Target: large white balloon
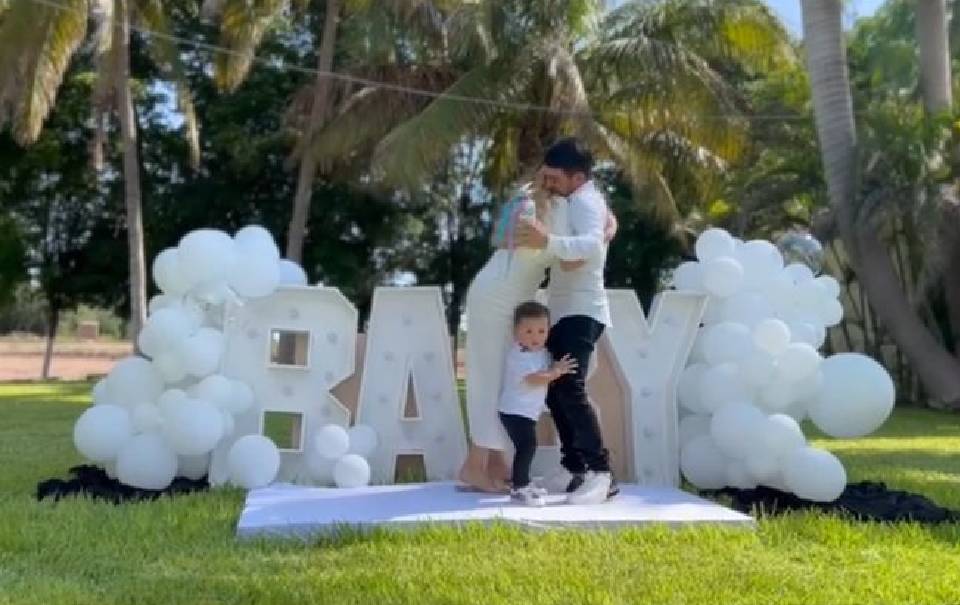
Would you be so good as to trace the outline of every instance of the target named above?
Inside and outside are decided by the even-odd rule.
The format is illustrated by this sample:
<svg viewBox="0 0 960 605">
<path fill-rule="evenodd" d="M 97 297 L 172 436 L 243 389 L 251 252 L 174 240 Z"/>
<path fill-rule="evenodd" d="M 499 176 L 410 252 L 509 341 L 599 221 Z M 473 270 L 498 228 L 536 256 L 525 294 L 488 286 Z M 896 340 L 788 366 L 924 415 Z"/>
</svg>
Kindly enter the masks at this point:
<svg viewBox="0 0 960 605">
<path fill-rule="evenodd" d="M 737 459 L 745 459 L 760 445 L 757 440 L 762 439 L 766 418 L 762 412 L 751 404 L 742 402 L 733 402 L 725 404 L 718 409 L 711 419 L 710 432 L 714 442 L 721 451 L 729 457 Z"/>
<path fill-rule="evenodd" d="M 253 489 L 265 486 L 273 482 L 277 475 L 280 465 L 280 453 L 274 442 L 263 435 L 253 434 L 243 436 L 234 443 L 228 454 L 229 479 L 233 484 L 246 489 Z"/>
<path fill-rule="evenodd" d="M 152 403 L 145 402 L 136 405 L 132 410 L 131 417 L 134 429 L 137 433 L 150 432 L 155 432 L 159 430 L 163 422 L 161 413 L 158 407 Z"/>
<path fill-rule="evenodd" d="M 314 440 L 314 447 L 321 456 L 331 459 L 337 459 L 348 453 L 350 439 L 346 429 L 338 425 L 332 424 L 328 424 L 319 430 Z"/>
<path fill-rule="evenodd" d="M 774 356 L 778 355 L 786 349 L 790 342 L 791 336 L 789 328 L 786 323 L 778 319 L 770 319 L 761 320 L 753 329 L 753 340 L 756 347 Z"/>
<path fill-rule="evenodd" d="M 743 401 L 748 398 L 748 390 L 744 384 L 737 365 L 733 363 L 725 363 L 708 367 L 702 374 L 700 382 L 700 405 L 704 412 L 712 413 L 725 403 Z"/>
<path fill-rule="evenodd" d="M 783 269 L 783 258 L 776 246 L 769 241 L 761 240 L 750 240 L 736 250 L 736 257 L 744 269 L 744 289 L 760 290 Z"/>
<path fill-rule="evenodd" d="M 375 430 L 371 426 L 363 424 L 358 424 L 348 429 L 349 443 L 349 453 L 358 455 L 366 458 L 371 455 L 376 451 L 379 444 L 378 436 Z"/>
<path fill-rule="evenodd" d="M 101 404 L 89 408 L 81 415 L 74 426 L 73 438 L 75 446 L 80 453 L 89 460 L 102 463 L 114 459 L 120 449 L 133 435 L 133 426 L 129 412 L 126 408 L 109 404 Z"/>
<path fill-rule="evenodd" d="M 190 389 L 190 394 L 194 397 L 211 403 L 221 408 L 225 408 L 229 405 L 234 393 L 234 381 L 220 374 L 211 374 L 203 379 Z"/>
<path fill-rule="evenodd" d="M 116 467 L 118 480 L 124 484 L 143 489 L 158 490 L 168 487 L 175 477 L 178 466 L 178 460 L 176 455 L 157 433 L 143 433 L 128 440 L 118 453 Z"/>
<path fill-rule="evenodd" d="M 702 266 L 699 262 L 687 261 L 680 264 L 673 272 L 672 278 L 673 286 L 678 290 L 702 291 L 703 287 L 703 277 Z"/>
<path fill-rule="evenodd" d="M 763 438 L 767 449 L 772 453 L 774 458 L 782 458 L 793 451 L 806 445 L 806 440 L 802 430 L 796 420 L 786 414 L 774 414 L 766 418 L 766 425 Z"/>
<path fill-rule="evenodd" d="M 786 485 L 790 491 L 802 498 L 814 501 L 827 502 L 835 500 L 841 495 L 846 485 L 847 478 L 844 468 L 838 459 L 831 453 L 811 447 L 797 448 L 783 460 L 782 472 Z"/>
<path fill-rule="evenodd" d="M 822 360 L 818 352 L 811 345 L 804 343 L 791 343 L 777 358 L 778 375 L 782 379 L 789 382 L 796 382 L 809 377 L 815 373 Z"/>
<path fill-rule="evenodd" d="M 305 453 L 306 469 L 310 479 L 314 482 L 321 485 L 330 485 L 334 483 L 333 471 L 337 460 L 323 457 L 317 452 L 315 448 L 309 448 Z"/>
<path fill-rule="evenodd" d="M 700 386 L 703 372 L 707 369 L 708 365 L 696 362 L 689 365 L 682 371 L 678 381 L 678 399 L 681 406 L 692 412 L 700 412 L 704 411 L 700 402 Z"/>
<path fill-rule="evenodd" d="M 171 350 L 195 333 L 198 327 L 197 318 L 188 313 L 181 305 L 162 308 L 149 316 L 143 328 L 138 336 L 138 344 L 143 352 L 152 358 L 163 352 Z"/>
<path fill-rule="evenodd" d="M 298 264 L 293 261 L 286 259 L 279 260 L 279 284 L 284 285 L 306 286 L 308 282 L 307 276 L 303 268 Z"/>
<path fill-rule="evenodd" d="M 137 356 L 130 356 L 117 363 L 110 372 L 106 385 L 109 400 L 126 405 L 132 406 L 138 402 L 155 400 L 163 392 L 163 378 L 157 370 L 147 359 Z"/>
<path fill-rule="evenodd" d="M 819 396 L 811 402 L 808 412 L 811 419 L 818 428 L 832 437 L 847 438 L 864 436 L 874 431 L 884 423 L 892 411 L 895 400 L 895 389 L 893 381 L 885 369 L 873 359 L 859 353 L 841 353 L 827 358 L 820 365 L 823 378 Z"/>
<path fill-rule="evenodd" d="M 697 239 L 695 245 L 695 249 L 697 257 L 701 262 L 705 262 L 722 257 L 731 257 L 734 255 L 736 248 L 735 240 L 729 233 L 722 229 L 714 228 L 710 228 L 701 233 Z"/>
<path fill-rule="evenodd" d="M 371 472 L 369 465 L 366 459 L 356 454 L 348 454 L 338 459 L 334 467 L 334 479 L 337 486 L 343 488 L 351 488 L 360 487 L 368 484 L 370 480 Z"/>
<path fill-rule="evenodd" d="M 727 459 L 717 447 L 709 435 L 701 435 L 693 439 L 682 448 L 680 460 L 681 470 L 685 478 L 700 489 L 719 489 L 726 484 L 726 469 Z"/>
<path fill-rule="evenodd" d="M 702 414 L 691 414 L 683 417 L 679 423 L 679 439 L 681 447 L 684 446 L 695 438 L 702 435 L 708 435 L 710 431 L 710 417 Z"/>
<path fill-rule="evenodd" d="M 195 334 L 184 341 L 179 348 L 179 354 L 189 374 L 199 378 L 212 374 L 218 369 L 223 351 L 224 341 L 222 332 L 213 328 L 203 327 Z"/>
<path fill-rule="evenodd" d="M 233 272 L 237 262 L 237 249 L 233 239 L 222 231 L 211 229 L 199 229 L 189 233 L 182 238 L 178 246 L 180 270 L 190 288 L 202 284 L 222 281 Z"/>
<path fill-rule="evenodd" d="M 171 448 L 179 455 L 190 456 L 201 455 L 211 451 L 222 437 L 224 428 L 221 413 L 214 404 L 200 399 L 189 399 L 175 402 L 163 410 L 164 414 L 163 434 Z"/>
<path fill-rule="evenodd" d="M 167 248 L 155 257 L 152 267 L 152 273 L 154 281 L 160 290 L 169 295 L 182 296 L 190 287 L 180 269 L 179 253 L 176 248 Z"/>
<path fill-rule="evenodd" d="M 721 298 L 731 296 L 741 287 L 743 280 L 743 269 L 737 261 L 727 256 L 712 259 L 706 262 L 703 269 L 703 281 L 705 290 L 710 294 Z"/>
<path fill-rule="evenodd" d="M 753 350 L 753 344 L 750 330 L 742 324 L 730 322 L 724 322 L 705 329 L 705 336 L 704 351 L 708 363 L 713 364 L 728 362 L 736 362 L 749 356 Z"/>
<path fill-rule="evenodd" d="M 243 297 L 252 298 L 264 297 L 274 292 L 280 283 L 280 264 L 275 260 L 263 255 L 252 254 L 245 252 L 240 254 L 240 261 L 230 276 L 230 285 L 237 294 Z"/>
<path fill-rule="evenodd" d="M 280 258 L 280 252 L 273 237 L 264 227 L 257 225 L 250 225 L 243 228 L 235 234 L 234 239 L 238 249 L 242 252 L 257 255 L 265 256 L 279 262 Z"/>
<path fill-rule="evenodd" d="M 199 480 L 206 476 L 209 470 L 210 456 L 209 454 L 194 456 L 178 456 L 178 468 L 177 475 L 193 480 Z"/>
</svg>

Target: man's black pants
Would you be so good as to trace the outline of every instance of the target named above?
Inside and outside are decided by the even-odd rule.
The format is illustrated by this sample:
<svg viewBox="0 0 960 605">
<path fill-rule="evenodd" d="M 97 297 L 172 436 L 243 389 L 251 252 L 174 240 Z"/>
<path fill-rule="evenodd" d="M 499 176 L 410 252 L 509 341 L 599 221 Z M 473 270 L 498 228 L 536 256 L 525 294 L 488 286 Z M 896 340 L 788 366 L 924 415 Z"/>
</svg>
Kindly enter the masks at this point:
<svg viewBox="0 0 960 605">
<path fill-rule="evenodd" d="M 579 363 L 575 374 L 566 375 L 550 384 L 546 403 L 554 421 L 561 444 L 561 465 L 574 475 L 588 471 L 610 471 L 608 451 L 604 448 L 600 428 L 596 414 L 587 397 L 586 388 L 586 376 L 595 346 L 604 329 L 604 325 L 590 317 L 577 315 L 564 317 L 551 329 L 546 346 L 556 361 L 568 354 Z"/>
</svg>

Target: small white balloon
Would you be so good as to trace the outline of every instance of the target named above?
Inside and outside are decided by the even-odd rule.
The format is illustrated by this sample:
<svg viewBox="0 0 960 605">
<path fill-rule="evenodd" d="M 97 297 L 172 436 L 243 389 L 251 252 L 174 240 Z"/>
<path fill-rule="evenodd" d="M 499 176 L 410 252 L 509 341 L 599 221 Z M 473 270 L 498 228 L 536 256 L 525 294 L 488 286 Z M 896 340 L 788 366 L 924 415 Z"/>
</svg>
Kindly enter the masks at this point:
<svg viewBox="0 0 960 605">
<path fill-rule="evenodd" d="M 709 435 L 702 435 L 693 439 L 682 448 L 680 459 L 681 470 L 685 478 L 699 489 L 718 489 L 726 485 L 726 458 L 713 441 Z"/>
<path fill-rule="evenodd" d="M 177 476 L 179 476 L 196 481 L 200 480 L 207 476 L 209 470 L 210 458 L 209 454 L 194 456 L 178 456 L 178 465 Z"/>
<path fill-rule="evenodd" d="M 770 455 L 755 455 L 747 458 L 744 462 L 747 471 L 756 483 L 761 483 L 766 484 L 777 477 L 780 472 L 780 460 Z"/>
<path fill-rule="evenodd" d="M 774 356 L 781 354 L 789 345 L 791 338 L 791 334 L 789 328 L 786 323 L 778 319 L 764 319 L 757 324 L 753 330 L 753 340 L 756 347 Z"/>
<path fill-rule="evenodd" d="M 276 260 L 267 256 L 243 252 L 235 269 L 230 276 L 229 285 L 239 296 L 247 298 L 257 298 L 267 296 L 273 293 L 280 284 L 280 265 Z"/>
<path fill-rule="evenodd" d="M 783 269 L 783 259 L 781 254 L 773 243 L 763 240 L 750 240 L 737 249 L 736 257 L 744 269 L 744 289 L 761 290 L 776 275 Z"/>
<path fill-rule="evenodd" d="M 139 433 L 158 431 L 162 425 L 162 416 L 158 407 L 152 403 L 144 402 L 134 406 L 131 416 L 134 430 Z"/>
<path fill-rule="evenodd" d="M 223 434 L 221 441 L 232 436 L 235 431 L 235 421 L 233 415 L 225 410 L 220 409 L 220 412 L 222 420 Z"/>
<path fill-rule="evenodd" d="M 795 262 L 787 265 L 784 269 L 785 274 L 790 277 L 794 284 L 799 285 L 814 279 L 813 271 L 805 264 Z"/>
<path fill-rule="evenodd" d="M 331 459 L 337 459 L 348 453 L 350 439 L 347 430 L 338 425 L 328 424 L 320 429 L 317 433 L 314 442 L 314 449 L 322 456 Z"/>
<path fill-rule="evenodd" d="M 175 477 L 178 466 L 178 460 L 176 455 L 157 433 L 144 433 L 133 437 L 126 442 L 117 454 L 117 477 L 121 483 L 142 489 L 159 490 L 167 488 Z"/>
<path fill-rule="evenodd" d="M 194 397 L 211 403 L 224 410 L 229 405 L 234 393 L 234 381 L 220 374 L 211 374 L 203 379 L 190 389 L 190 394 Z"/>
<path fill-rule="evenodd" d="M 366 459 L 356 454 L 348 454 L 338 459 L 334 467 L 334 479 L 337 486 L 341 488 L 351 488 L 360 487 L 368 484 L 371 476 L 371 471 L 368 463 Z"/>
<path fill-rule="evenodd" d="M 788 324 L 793 342 L 804 343 L 809 345 L 815 349 L 819 349 L 824 343 L 826 339 L 826 333 L 824 325 L 816 321 L 793 321 Z"/>
<path fill-rule="evenodd" d="M 819 301 L 815 311 L 822 324 L 828 327 L 836 326 L 842 321 L 843 315 L 843 308 L 839 300 L 832 298 L 824 298 Z"/>
<path fill-rule="evenodd" d="M 808 412 L 811 419 L 818 428 L 832 437 L 843 438 L 861 437 L 873 432 L 883 424 L 893 410 L 895 399 L 895 388 L 891 377 L 881 365 L 867 356 L 856 353 L 841 353 L 827 358 L 820 364 L 823 380 L 819 396 L 810 404 Z"/>
<path fill-rule="evenodd" d="M 752 489 L 756 487 L 757 483 L 749 471 L 745 462 L 740 460 L 732 460 L 727 463 L 726 470 L 726 485 L 740 489 Z"/>
<path fill-rule="evenodd" d="M 747 386 L 756 388 L 764 386 L 768 384 L 774 379 L 776 372 L 776 362 L 773 356 L 762 350 L 754 350 L 751 354 L 738 362 L 739 370 L 744 382 Z"/>
<path fill-rule="evenodd" d="M 719 257 L 706 262 L 703 270 L 704 276 L 703 280 L 705 290 L 710 294 L 721 298 L 731 296 L 739 290 L 743 281 L 743 269 L 737 261 L 729 257 Z"/>
<path fill-rule="evenodd" d="M 703 363 L 692 363 L 682 371 L 678 381 L 678 399 L 681 406 L 686 409 L 695 413 L 704 411 L 700 402 L 700 386 L 703 372 L 707 369 L 707 365 Z"/>
<path fill-rule="evenodd" d="M 207 453 L 214 449 L 223 435 L 223 421 L 220 411 L 212 403 L 198 399 L 188 399 L 176 402 L 164 409 L 163 435 L 171 448 L 179 455 L 199 455 Z"/>
<path fill-rule="evenodd" d="M 783 380 L 790 382 L 797 382 L 810 376 L 816 372 L 822 360 L 818 352 L 811 345 L 804 343 L 791 343 L 777 358 L 778 375 Z"/>
<path fill-rule="evenodd" d="M 751 453 L 753 448 L 759 445 L 756 441 L 762 437 L 766 418 L 764 414 L 754 406 L 748 403 L 738 402 L 730 402 L 720 407 L 712 417 L 710 427 L 710 434 L 718 448 L 728 457 L 736 459 L 746 459 Z"/>
<path fill-rule="evenodd" d="M 164 391 L 158 399 L 157 402 L 157 406 L 163 416 L 170 412 L 175 404 L 188 400 L 188 396 L 186 392 L 181 389 L 175 388 Z"/>
<path fill-rule="evenodd" d="M 843 493 L 847 480 L 845 469 L 838 459 L 831 453 L 811 447 L 804 447 L 795 450 L 783 460 L 782 471 L 786 485 L 791 492 L 804 499 L 822 502 L 830 502 L 835 500 Z"/>
<path fill-rule="evenodd" d="M 229 479 L 234 485 L 247 489 L 255 489 L 268 485 L 274 481 L 280 468 L 280 453 L 275 443 L 263 435 L 252 434 L 243 436 L 232 445 L 228 454 Z"/>
<path fill-rule="evenodd" d="M 754 348 L 750 330 L 742 324 L 730 322 L 723 322 L 706 329 L 705 336 L 704 350 L 708 364 L 714 364 L 729 362 L 736 362 L 745 358 L 751 354 Z"/>
<path fill-rule="evenodd" d="M 279 285 L 307 286 L 308 282 L 307 276 L 303 268 L 298 264 L 293 261 L 286 259 L 279 260 Z"/>
<path fill-rule="evenodd" d="M 152 265 L 152 274 L 155 283 L 164 294 L 181 296 L 189 289 L 189 285 L 181 271 L 178 250 L 174 248 L 167 248 L 156 256 Z"/>
<path fill-rule="evenodd" d="M 182 238 L 178 246 L 180 270 L 190 289 L 200 284 L 222 282 L 233 272 L 237 264 L 237 249 L 233 239 L 222 231 L 211 229 L 199 229 L 189 233 Z"/>
<path fill-rule="evenodd" d="M 702 266 L 699 262 L 687 261 L 682 263 L 673 271 L 672 280 L 673 285 L 677 290 L 690 291 L 703 291 L 703 281 Z"/>
<path fill-rule="evenodd" d="M 307 471 L 311 480 L 320 485 L 329 485 L 333 484 L 334 480 L 333 474 L 336 460 L 323 457 L 313 447 L 305 453 Z"/>
<path fill-rule="evenodd" d="M 160 374 L 165 383 L 172 384 L 181 382 L 187 375 L 186 367 L 177 350 L 170 350 L 161 352 L 154 356 L 152 362 L 154 366 Z"/>
<path fill-rule="evenodd" d="M 840 297 L 841 290 L 839 282 L 833 277 L 829 275 L 820 275 L 814 279 L 823 287 L 830 297 L 835 299 Z"/>
<path fill-rule="evenodd" d="M 224 340 L 222 332 L 213 328 L 203 327 L 181 344 L 178 352 L 189 374 L 201 378 L 213 373 L 219 368 L 224 346 Z"/>
<path fill-rule="evenodd" d="M 240 414 L 245 412 L 251 408 L 255 400 L 255 396 L 251 387 L 243 381 L 239 380 L 231 380 L 231 394 L 227 403 L 221 406 L 224 410 L 234 414 Z"/>
<path fill-rule="evenodd" d="M 100 379 L 94 386 L 92 390 L 92 399 L 94 405 L 101 405 L 106 404 L 122 406 L 122 402 L 115 401 L 111 398 L 110 391 L 107 384 L 109 376 Z"/>
<path fill-rule="evenodd" d="M 711 414 L 724 404 L 730 402 L 745 401 L 748 397 L 748 391 L 740 374 L 738 366 L 733 363 L 725 363 L 708 367 L 703 373 L 700 382 L 700 397 L 699 402 L 702 410 Z"/>
<path fill-rule="evenodd" d="M 101 404 L 89 408 L 83 413 L 74 425 L 73 438 L 76 449 L 85 457 L 94 462 L 104 462 L 114 459 L 120 449 L 133 435 L 133 426 L 130 414 L 126 408 L 109 404 Z"/>
<path fill-rule="evenodd" d="M 158 294 L 151 298 L 148 304 L 148 314 L 151 315 L 161 309 L 175 307 L 180 304 L 180 300 L 177 296 L 165 294 Z"/>
<path fill-rule="evenodd" d="M 109 373 L 106 387 L 109 400 L 131 406 L 138 402 L 155 400 L 163 391 L 163 378 L 149 360 L 138 356 L 130 356 L 118 362 Z"/>
<path fill-rule="evenodd" d="M 774 315 L 774 309 L 764 296 L 757 292 L 739 292 L 722 301 L 721 309 L 722 321 L 739 323 L 752 330 L 759 322 Z"/>
<path fill-rule="evenodd" d="M 734 238 L 725 230 L 716 228 L 710 228 L 701 233 L 697 239 L 695 245 L 695 249 L 698 260 L 705 262 L 722 257 L 732 257 L 736 250 L 736 246 Z"/>
<path fill-rule="evenodd" d="M 239 250 L 243 252 L 267 257 L 279 261 L 280 259 L 280 252 L 272 235 L 264 227 L 257 225 L 251 225 L 243 228 L 234 235 L 234 240 Z"/>
<path fill-rule="evenodd" d="M 708 435 L 710 430 L 710 416 L 699 414 L 691 414 L 683 417 L 679 423 L 679 441 L 682 448 L 684 446 L 695 438 L 704 435 Z"/>
<path fill-rule="evenodd" d="M 171 350 L 195 333 L 198 327 L 193 316 L 189 315 L 180 305 L 162 308 L 150 315 L 138 337 L 138 344 L 141 350 L 152 358 L 163 352 Z"/>
<path fill-rule="evenodd" d="M 782 458 L 793 451 L 806 445 L 806 440 L 801 428 L 795 419 L 786 414 L 773 414 L 766 418 L 766 427 L 763 438 L 766 446 L 776 459 Z"/>
<path fill-rule="evenodd" d="M 349 454 L 356 454 L 365 458 L 370 456 L 377 450 L 379 443 L 378 435 L 373 427 L 363 424 L 358 424 L 348 429 L 349 443 Z"/>
<path fill-rule="evenodd" d="M 762 387 L 759 391 L 757 399 L 757 403 L 764 409 L 770 412 L 781 412 L 787 409 L 797 398 L 795 391 L 795 384 L 781 380 L 776 380 Z"/>
</svg>

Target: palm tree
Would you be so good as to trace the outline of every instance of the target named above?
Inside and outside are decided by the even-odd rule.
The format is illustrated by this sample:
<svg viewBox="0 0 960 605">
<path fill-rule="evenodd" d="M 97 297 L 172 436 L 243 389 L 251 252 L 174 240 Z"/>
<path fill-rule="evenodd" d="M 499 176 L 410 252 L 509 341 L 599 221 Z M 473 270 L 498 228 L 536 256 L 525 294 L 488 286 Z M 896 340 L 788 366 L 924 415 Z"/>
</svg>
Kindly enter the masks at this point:
<svg viewBox="0 0 960 605">
<path fill-rule="evenodd" d="M 492 0 L 463 5 L 448 18 L 448 38 L 459 43 L 450 49 L 450 62 L 463 73 L 421 111 L 389 131 L 373 150 L 372 172 L 387 182 L 416 188 L 458 144 L 477 135 L 489 140 L 488 181 L 494 188 L 509 182 L 539 162 L 545 145 L 562 133 L 574 133 L 588 140 L 601 156 L 616 161 L 635 187 L 657 201 L 657 207 L 676 224 L 680 214 L 665 175 L 697 181 L 736 157 L 746 143 L 746 123 L 740 116 L 738 100 L 718 69 L 730 65 L 751 69 L 789 58 L 791 50 L 781 25 L 760 3 L 750 1 L 728 2 L 673 0 L 629 3 L 605 15 L 599 2 L 588 0 L 549 0 L 533 3 L 516 0 Z M 364 123 L 377 108 L 358 104 L 343 109 L 337 117 L 341 130 Z M 350 150 L 321 136 L 323 146 L 317 153 L 327 161 Z"/>
<path fill-rule="evenodd" d="M 878 225 L 862 216 L 858 199 L 857 172 L 858 168 L 857 141 L 842 25 L 842 0 L 802 0 L 804 34 L 818 136 L 831 207 L 834 213 L 836 226 L 853 266 L 871 301 L 874 311 L 899 347 L 910 361 L 926 390 L 934 398 L 951 406 L 960 402 L 960 365 L 935 339 L 917 315 L 905 294 L 886 247 L 878 234 Z"/>
<path fill-rule="evenodd" d="M 146 38 L 155 61 L 177 86 L 179 108 L 183 116 L 194 166 L 200 161 L 196 119 L 190 94 L 186 85 L 178 50 L 170 37 L 170 25 L 160 0 L 20 0 L 8 5 L 0 15 L 0 125 L 10 122 L 17 143 L 28 145 L 36 140 L 56 100 L 57 91 L 70 61 L 88 37 L 95 54 L 96 84 L 91 104 L 96 143 L 92 151 L 93 164 L 99 167 L 104 143 L 109 127 L 107 118 L 114 109 L 118 116 L 124 186 L 129 256 L 131 320 L 130 337 L 135 341 L 146 316 L 146 275 L 135 105 L 131 95 L 130 48 L 131 29 L 135 23 L 150 33 Z M 92 33 L 87 31 L 88 19 L 96 25 Z"/>
</svg>

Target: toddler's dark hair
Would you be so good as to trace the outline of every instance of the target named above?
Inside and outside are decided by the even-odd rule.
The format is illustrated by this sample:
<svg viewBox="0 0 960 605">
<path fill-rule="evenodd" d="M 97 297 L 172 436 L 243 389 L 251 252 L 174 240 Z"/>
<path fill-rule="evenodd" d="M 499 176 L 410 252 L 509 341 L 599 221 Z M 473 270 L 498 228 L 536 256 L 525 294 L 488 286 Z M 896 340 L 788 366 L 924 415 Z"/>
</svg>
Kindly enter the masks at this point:
<svg viewBox="0 0 960 605">
<path fill-rule="evenodd" d="M 527 301 L 517 306 L 514 312 L 514 326 L 516 326 L 525 319 L 550 318 L 549 310 L 546 306 L 538 302 L 532 301 Z"/>
</svg>

